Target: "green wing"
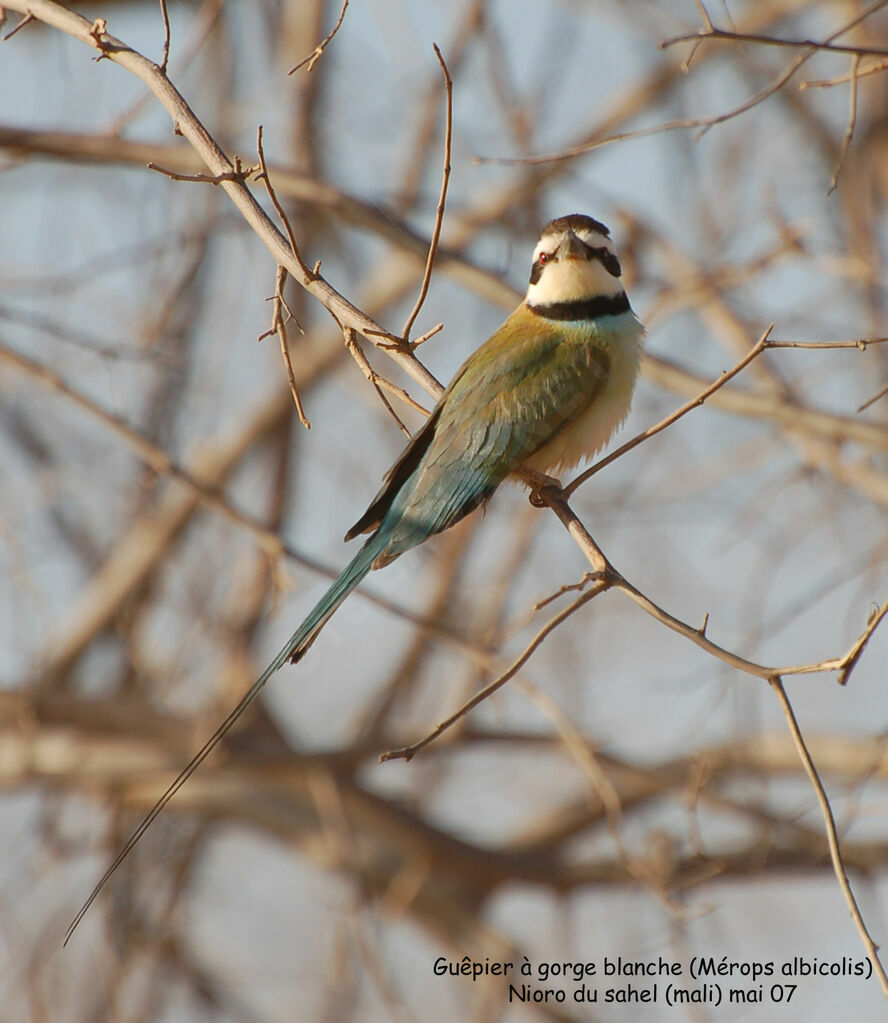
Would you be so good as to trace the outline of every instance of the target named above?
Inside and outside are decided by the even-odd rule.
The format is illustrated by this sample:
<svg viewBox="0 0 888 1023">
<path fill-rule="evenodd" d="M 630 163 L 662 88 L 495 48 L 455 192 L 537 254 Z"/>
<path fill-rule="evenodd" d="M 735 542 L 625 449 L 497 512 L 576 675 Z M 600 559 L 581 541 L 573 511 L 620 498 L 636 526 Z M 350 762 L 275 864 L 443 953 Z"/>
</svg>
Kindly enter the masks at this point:
<svg viewBox="0 0 888 1023">
<path fill-rule="evenodd" d="M 449 527 L 488 498 L 505 477 L 588 409 L 606 383 L 610 362 L 606 348 L 592 332 L 575 327 L 540 330 L 532 314 L 521 308 L 463 364 L 428 420 L 387 475 L 386 482 L 366 513 L 347 534 L 347 538 L 375 528 L 395 505 L 401 518 L 407 519 L 411 535 L 426 537 Z"/>
<path fill-rule="evenodd" d="M 402 454 L 384 476 L 384 484 L 362 517 L 349 529 L 344 538 L 346 543 L 359 534 L 370 532 L 376 529 L 390 506 L 394 497 L 418 466 L 433 438 L 445 393 L 424 424 L 413 436 Z"/>
</svg>

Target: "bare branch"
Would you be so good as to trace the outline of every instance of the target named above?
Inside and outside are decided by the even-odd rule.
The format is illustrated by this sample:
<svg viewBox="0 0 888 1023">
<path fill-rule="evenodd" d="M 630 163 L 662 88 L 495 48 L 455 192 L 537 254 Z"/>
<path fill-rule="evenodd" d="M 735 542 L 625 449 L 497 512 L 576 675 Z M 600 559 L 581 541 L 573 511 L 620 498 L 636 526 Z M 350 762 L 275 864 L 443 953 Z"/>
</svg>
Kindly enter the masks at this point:
<svg viewBox="0 0 888 1023">
<path fill-rule="evenodd" d="M 888 977 L 878 955 L 878 948 L 869 933 L 850 885 L 842 856 L 834 815 L 827 795 L 807 747 L 802 733 L 781 679 L 776 676 L 769 681 L 781 705 L 800 758 L 814 790 L 823 816 L 833 868 L 848 907 L 884 993 L 888 998 Z M 882 615 L 887 608 L 882 608 Z"/>
<path fill-rule="evenodd" d="M 745 42 L 774 47 L 799 48 L 853 55 L 859 58 L 863 56 L 873 56 L 888 57 L 888 49 L 839 44 L 811 39 L 795 40 L 777 38 L 754 33 L 746 33 L 720 29 L 712 26 L 711 21 L 706 27 L 694 33 L 683 34 L 664 40 L 660 43 L 660 49 L 666 49 L 678 43 L 692 41 L 698 44 L 702 41 L 710 41 Z M 863 17 L 867 17 L 885 5 L 885 0 L 880 0 L 866 11 Z"/>
<path fill-rule="evenodd" d="M 411 344 L 412 349 L 414 350 L 421 345 L 440 332 L 444 326 L 443 322 L 435 325 L 418 338 L 414 340 Z"/>
<path fill-rule="evenodd" d="M 225 182 L 239 182 L 244 183 L 257 173 L 258 167 L 254 166 L 243 168 L 238 157 L 234 157 L 235 167 L 232 171 L 226 171 L 216 175 L 209 175 L 200 173 L 192 174 L 185 174 L 172 170 L 151 162 L 147 163 L 147 168 L 162 174 L 175 181 L 193 183 L 219 185 Z"/>
<path fill-rule="evenodd" d="M 830 79 L 818 80 L 806 80 L 799 83 L 799 90 L 815 88 L 827 88 L 848 82 L 854 77 L 860 79 L 884 71 L 888 68 L 888 61 L 881 61 L 873 65 L 870 65 L 856 72 L 851 71 Z"/>
<path fill-rule="evenodd" d="M 382 391 L 383 386 L 403 399 L 410 402 L 409 396 L 399 388 L 377 374 L 370 365 L 360 348 L 353 329 L 346 326 L 344 329 L 345 343 L 348 350 L 358 365 L 364 375 L 372 384 L 385 408 L 394 419 L 400 430 L 408 439 L 411 435 L 409 429 L 400 418 Z"/>
<path fill-rule="evenodd" d="M 162 58 L 159 66 L 161 71 L 164 75 L 167 73 L 170 50 L 170 24 L 166 0 L 159 0 L 164 30 L 164 41 L 162 51 Z"/>
<path fill-rule="evenodd" d="M 758 341 L 742 359 L 730 370 L 725 372 L 699 395 L 653 426 L 643 431 L 597 462 L 583 472 L 564 488 L 564 495 L 567 499 L 579 486 L 606 466 L 645 441 L 666 429 L 689 412 L 705 403 L 706 399 L 716 392 L 758 357 L 768 346 L 768 338 L 774 326 L 770 324 Z"/>
<path fill-rule="evenodd" d="M 33 14 L 29 12 L 22 19 L 11 31 L 4 35 L 3 40 L 7 41 L 14 37 L 18 32 L 24 28 L 30 23 L 36 20 Z M 3 12 L 3 21 L 6 21 L 5 6 L 2 8 Z"/>
<path fill-rule="evenodd" d="M 273 224 L 244 182 L 236 177 L 238 170 L 199 120 L 178 91 L 155 64 L 107 32 L 105 19 L 99 18 L 94 23 L 50 0 L 10 0 L 6 7 L 35 17 L 99 50 L 101 57 L 111 60 L 137 76 L 151 89 L 173 119 L 175 127 L 197 150 L 211 173 L 280 265 L 284 265 L 299 283 L 328 309 L 342 326 L 350 326 L 371 339 L 388 333 L 337 291 L 322 277 L 303 264 L 279 230 Z M 389 354 L 409 375 L 437 398 L 444 388 L 409 351 L 393 351 Z"/>
<path fill-rule="evenodd" d="M 537 634 L 507 669 L 466 702 L 453 714 L 441 722 L 424 738 L 406 747 L 386 752 L 380 755 L 379 760 L 383 762 L 398 759 L 410 760 L 419 752 L 464 717 L 473 709 L 496 692 L 514 677 L 548 635 L 564 621 L 591 600 L 608 588 L 610 582 L 600 577 L 590 590 L 583 594 L 551 619 Z"/>
<path fill-rule="evenodd" d="M 881 398 L 888 394 L 888 383 L 883 388 L 856 409 L 858 413 L 862 412 L 874 404 Z"/>
<path fill-rule="evenodd" d="M 269 176 L 263 145 L 263 127 L 260 123 L 257 129 L 257 151 L 259 159 L 260 174 L 258 175 L 264 181 L 268 195 L 285 229 L 292 254 L 302 270 L 307 279 L 318 279 L 317 268 L 311 271 L 305 267 L 297 245 L 291 223 L 277 196 Z"/>
<path fill-rule="evenodd" d="M 850 88 L 849 93 L 849 103 L 850 107 L 847 128 L 841 144 L 840 150 L 827 194 L 831 194 L 837 186 L 840 172 L 853 137 L 857 116 L 858 86 L 858 73 L 860 61 L 860 54 L 854 56 L 852 63 Z"/>
<path fill-rule="evenodd" d="M 415 304 L 405 323 L 401 336 L 405 345 L 409 340 L 409 334 L 427 296 L 443 223 L 447 191 L 451 169 L 452 125 L 452 81 L 445 61 L 438 46 L 433 46 L 444 76 L 446 100 L 444 154 L 442 181 L 436 212 L 435 222 L 420 290 Z M 424 336 L 422 340 L 428 340 L 429 335 Z"/>
<path fill-rule="evenodd" d="M 311 72 L 314 68 L 317 62 L 323 55 L 327 47 L 339 30 L 342 24 L 349 4 L 349 0 L 343 0 L 338 19 L 330 33 L 317 45 L 311 53 L 288 72 L 288 76 L 293 74 L 304 66 L 308 65 L 308 71 Z"/>
<path fill-rule="evenodd" d="M 272 324 L 269 330 L 259 337 L 260 342 L 264 337 L 274 333 L 278 335 L 289 386 L 301 425 L 307 429 L 311 429 L 311 424 L 306 415 L 298 388 L 289 350 L 288 338 L 286 332 L 285 311 L 287 317 L 293 318 L 286 306 L 284 295 L 284 290 L 287 278 L 287 270 L 283 267 L 277 267 L 275 293 L 273 300 Z"/>
<path fill-rule="evenodd" d="M 847 684 L 848 678 L 858 662 L 873 633 L 888 611 L 888 601 L 877 612 L 872 615 L 866 629 L 862 633 L 858 639 L 848 652 L 839 668 L 838 681 L 841 686 Z"/>
<path fill-rule="evenodd" d="M 798 69 L 817 52 L 829 48 L 832 41 L 850 30 L 886 4 L 888 0 L 879 0 L 832 34 L 825 41 L 797 44 L 808 48 L 800 55 L 766 87 L 748 100 L 726 113 L 698 118 L 683 118 L 644 128 L 610 134 L 560 151 L 532 157 L 510 158 L 476 157 L 474 162 L 495 164 L 532 166 L 571 159 L 600 147 L 621 141 L 625 141 L 678 130 L 699 129 L 701 133 L 744 114 L 777 93 L 793 76 Z M 681 38 L 699 41 L 702 37 L 697 32 L 692 35 L 665 41 L 661 47 L 670 45 Z M 863 53 L 872 52 L 852 47 L 847 50 L 839 48 L 839 52 Z M 888 55 L 888 51 L 875 51 L 881 55 Z M 752 37 L 755 33 L 740 33 Z"/>
</svg>

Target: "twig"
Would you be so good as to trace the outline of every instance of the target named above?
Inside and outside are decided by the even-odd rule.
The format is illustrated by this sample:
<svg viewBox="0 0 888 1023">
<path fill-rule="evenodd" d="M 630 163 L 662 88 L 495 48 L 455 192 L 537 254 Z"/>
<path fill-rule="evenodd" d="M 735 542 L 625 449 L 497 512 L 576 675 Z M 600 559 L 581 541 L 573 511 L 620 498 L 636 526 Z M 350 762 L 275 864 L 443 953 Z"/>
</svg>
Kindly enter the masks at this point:
<svg viewBox="0 0 888 1023">
<path fill-rule="evenodd" d="M 868 623 L 865 629 L 846 654 L 841 657 L 804 665 L 773 667 L 750 660 L 712 642 L 707 635 L 708 613 L 700 627 L 695 627 L 677 618 L 655 603 L 625 578 L 609 561 L 568 504 L 564 492 L 560 493 L 553 488 L 546 488 L 540 491 L 540 497 L 556 514 L 596 572 L 608 580 L 608 588 L 621 591 L 653 618 L 725 663 L 745 673 L 767 681 L 776 676 L 837 671 L 847 673 L 855 665 L 876 627 L 888 611 L 888 603 Z"/>
<path fill-rule="evenodd" d="M 170 49 L 171 32 L 166 0 L 159 0 L 164 29 L 164 41 L 162 51 L 162 59 L 159 66 L 162 74 L 166 75 L 168 66 Z"/>
<path fill-rule="evenodd" d="M 561 151 L 532 157 L 509 158 L 497 157 L 475 157 L 473 162 L 498 164 L 507 166 L 522 165 L 530 166 L 571 159 L 590 151 L 613 143 L 643 138 L 671 131 L 698 128 L 702 133 L 741 115 L 768 99 L 777 92 L 790 80 L 797 70 L 817 52 L 828 47 L 832 41 L 850 30 L 886 4 L 888 0 L 878 1 L 837 30 L 822 43 L 808 44 L 809 48 L 801 54 L 771 83 L 748 100 L 726 113 L 697 118 L 679 119 L 648 127 L 613 134 L 574 146 Z M 707 36 L 695 33 L 682 38 L 698 40 Z M 851 53 L 858 52 L 856 48 L 852 48 Z"/>
<path fill-rule="evenodd" d="M 695 627 L 677 618 L 655 603 L 617 572 L 612 587 L 621 591 L 653 618 L 673 631 L 683 636 L 717 659 L 745 673 L 764 680 L 769 679 L 773 673 L 773 669 L 745 658 L 711 641 L 706 634 L 708 619 L 700 627 Z"/>
<path fill-rule="evenodd" d="M 336 23 L 331 31 L 314 49 L 311 53 L 288 72 L 288 76 L 292 75 L 304 66 L 308 65 L 308 71 L 311 72 L 317 62 L 323 55 L 327 47 L 339 30 L 343 22 L 345 14 L 349 4 L 349 0 L 344 0 Z"/>
<path fill-rule="evenodd" d="M 440 332 L 444 326 L 443 322 L 437 324 L 411 343 L 411 349 L 414 350 Z"/>
<path fill-rule="evenodd" d="M 863 412 L 881 398 L 888 394 L 888 384 L 887 384 L 869 399 L 860 406 L 857 410 L 858 413 Z"/>
<path fill-rule="evenodd" d="M 22 19 L 14 28 L 3 37 L 4 41 L 8 41 L 31 22 L 36 20 L 33 14 L 29 12 Z M 5 22 L 5 7 L 3 10 L 3 19 Z"/>
<path fill-rule="evenodd" d="M 213 175 L 209 175 L 201 173 L 189 174 L 178 172 L 164 167 L 153 162 L 146 163 L 147 168 L 162 174 L 176 181 L 192 183 L 219 185 L 225 182 L 233 182 L 246 183 L 257 171 L 259 167 L 253 166 L 243 168 L 238 157 L 234 157 L 235 168 Z"/>
<path fill-rule="evenodd" d="M 284 226 L 292 254 L 303 272 L 306 282 L 318 279 L 318 267 L 310 271 L 304 263 L 300 254 L 292 227 L 284 209 L 278 199 L 269 175 L 263 147 L 263 127 L 260 123 L 257 130 L 257 152 L 259 160 L 259 173 L 257 177 L 263 180 L 270 199 Z"/>
<path fill-rule="evenodd" d="M 869 346 L 888 343 L 888 337 L 869 337 L 854 339 L 822 342 L 816 341 L 798 341 L 769 339 L 766 345 L 767 349 L 786 349 L 790 348 L 816 350 L 843 349 L 855 348 L 861 351 L 866 351 Z"/>
<path fill-rule="evenodd" d="M 442 179 L 434 226 L 420 290 L 415 304 L 405 323 L 401 336 L 405 345 L 409 340 L 409 334 L 426 298 L 430 284 L 432 271 L 440 239 L 451 167 L 452 125 L 452 81 L 445 61 L 438 46 L 433 44 L 436 55 L 441 66 L 444 77 L 446 101 L 444 156 Z"/>
<path fill-rule="evenodd" d="M 278 333 L 282 355 L 287 373 L 289 385 L 301 423 L 307 430 L 312 426 L 305 413 L 298 390 L 290 356 L 284 317 L 280 314 L 284 304 L 284 290 L 287 274 L 287 268 L 279 263 L 276 275 L 276 289 L 273 310 L 272 330 Z M 293 256 L 302 269 L 307 273 L 299 252 L 292 226 L 286 213 L 278 199 L 269 175 L 263 145 L 263 126 L 259 125 L 257 131 L 257 152 L 259 160 L 259 177 L 264 181 L 268 195 L 284 226 Z M 316 280 L 318 276 L 317 267 L 310 272 L 312 280 Z"/>
<path fill-rule="evenodd" d="M 749 661 L 711 643 L 705 635 L 708 615 L 700 629 L 694 629 L 658 607 L 626 580 L 608 563 L 605 586 L 623 591 L 652 616 L 721 660 L 745 672 L 767 680 L 780 698 L 801 759 L 819 800 L 826 824 L 828 841 L 835 872 L 867 951 L 884 991 L 888 996 L 888 979 L 877 955 L 877 948 L 869 935 L 852 892 L 842 863 L 834 819 L 828 799 L 810 757 L 783 687 L 781 675 L 800 669 L 769 669 Z M 876 627 L 888 612 L 888 601 L 877 614 L 873 615 L 859 638 L 844 657 L 834 662 L 821 662 L 810 670 L 840 670 L 839 682 L 846 681 L 848 671 L 852 670 Z M 540 493 L 562 521 L 573 519 L 573 534 L 578 543 L 585 537 L 586 545 L 592 545 L 587 555 L 595 567 L 603 554 L 563 500 L 551 488 Z"/>
<path fill-rule="evenodd" d="M 702 0 L 695 0 L 695 5 L 697 8 L 703 21 L 705 29 L 714 31 L 714 26 L 710 16 Z"/>
<path fill-rule="evenodd" d="M 411 760 L 415 754 L 435 740 L 475 707 L 501 688 L 518 672 L 548 635 L 564 621 L 592 599 L 609 587 L 609 582 L 601 577 L 593 588 L 579 597 L 565 609 L 551 619 L 536 635 L 509 668 L 468 700 L 453 714 L 440 723 L 424 738 L 409 746 L 383 753 L 379 756 L 380 763 L 397 759 Z"/>
<path fill-rule="evenodd" d="M 399 428 L 406 437 L 410 438 L 410 431 L 397 414 L 391 404 L 382 392 L 382 386 L 384 379 L 373 370 L 357 342 L 355 332 L 352 328 L 347 327 L 343 330 L 346 346 L 364 375 L 372 384 L 384 406 L 396 422 Z M 399 392 L 399 397 L 403 394 L 409 399 L 401 389 L 385 381 L 392 390 Z"/>
<path fill-rule="evenodd" d="M 301 425 L 307 429 L 311 429 L 311 424 L 306 415 L 299 392 L 289 350 L 284 311 L 290 318 L 295 319 L 286 306 L 284 295 L 284 290 L 287 278 L 287 271 L 285 267 L 279 266 L 276 273 L 275 294 L 273 300 L 272 324 L 269 330 L 259 337 L 260 341 L 266 337 L 276 333 L 279 337 L 282 356 L 287 374 L 290 391 L 293 398 Z"/>
<path fill-rule="evenodd" d="M 747 33 L 725 30 L 714 27 L 710 22 L 709 26 L 696 32 L 679 35 L 659 42 L 659 49 L 664 50 L 678 43 L 692 41 L 696 43 L 709 40 L 735 42 L 746 42 L 769 46 L 791 48 L 802 48 L 860 56 L 875 56 L 884 57 L 888 56 L 888 49 L 836 44 L 826 41 L 819 41 L 811 39 L 794 40 L 777 38 L 755 33 Z M 885 4 L 886 0 L 880 0 L 863 15 L 867 17 Z"/>
<path fill-rule="evenodd" d="M 858 85 L 858 72 L 861 57 L 856 53 L 852 62 L 849 96 L 849 103 L 850 107 L 847 128 L 841 144 L 840 150 L 827 194 L 828 196 L 835 190 L 842 167 L 853 137 L 857 115 Z"/>
<path fill-rule="evenodd" d="M 594 573 L 586 572 L 578 582 L 561 586 L 557 591 L 537 602 L 533 606 L 533 611 L 539 611 L 556 600 L 565 593 L 577 591 L 582 592 L 591 580 L 595 578 Z"/>
<path fill-rule="evenodd" d="M 888 997 L 888 979 L 878 955 L 878 948 L 869 934 L 851 887 L 842 858 L 834 815 L 827 795 L 807 747 L 782 681 L 778 675 L 768 681 L 780 702 L 800 758 L 814 790 L 822 812 L 833 868 L 854 922 L 884 993 Z"/>
<path fill-rule="evenodd" d="M 795 341 L 770 339 L 769 334 L 775 324 L 771 324 L 752 349 L 730 370 L 726 372 L 687 403 L 655 425 L 643 431 L 585 470 L 563 489 L 564 496 L 569 498 L 581 484 L 630 450 L 663 430 L 706 401 L 759 356 L 763 351 L 771 349 L 812 349 L 816 350 L 853 349 L 864 351 L 871 345 L 888 343 L 888 337 L 876 337 L 822 342 Z M 888 387 L 882 392 L 888 394 Z M 863 411 L 865 405 L 857 411 Z M 881 396 L 877 395 L 870 402 Z"/>
<path fill-rule="evenodd" d="M 615 143 L 640 139 L 663 133 L 679 130 L 699 129 L 701 135 L 713 127 L 738 117 L 768 99 L 783 87 L 813 52 L 800 56 L 770 84 L 740 105 L 725 113 L 696 118 L 681 118 L 648 127 L 619 132 L 556 152 L 536 156 L 511 158 L 499 157 L 474 157 L 472 162 L 497 164 L 507 166 L 532 166 L 572 159 L 591 151 Z"/>
<path fill-rule="evenodd" d="M 852 72 L 848 72 L 830 79 L 816 80 L 808 80 L 800 82 L 798 86 L 800 90 L 805 90 L 811 88 L 826 88 L 831 87 L 848 82 L 852 77 Z M 856 74 L 857 79 L 863 78 L 873 74 L 879 73 L 888 69 L 888 61 L 881 61 L 873 65 L 868 66 Z"/>
<path fill-rule="evenodd" d="M 774 326 L 772 322 L 754 346 L 731 370 L 725 372 L 706 389 L 690 401 L 655 425 L 644 430 L 584 471 L 563 489 L 563 496 L 568 499 L 578 487 L 602 469 L 640 444 L 664 430 L 689 412 L 703 404 L 709 396 L 716 392 L 739 373 L 763 352 L 767 346 L 768 338 Z"/>
<path fill-rule="evenodd" d="M 826 442 L 834 445 L 838 442 L 855 441 L 868 448 L 881 451 L 888 450 L 888 432 L 881 425 L 850 416 L 837 415 L 813 408 L 779 394 L 771 394 L 756 390 L 726 387 L 706 399 L 711 406 L 739 415 L 777 424 L 806 441 Z M 708 381 L 661 357 L 647 355 L 644 375 L 659 386 L 683 395 L 695 396 L 708 385 Z"/>
<path fill-rule="evenodd" d="M 888 601 L 876 613 L 872 615 L 867 627 L 846 655 L 844 662 L 839 671 L 837 681 L 844 686 L 847 682 L 875 629 L 888 612 Z"/>
<path fill-rule="evenodd" d="M 31 13 L 36 18 L 80 40 L 100 52 L 101 57 L 111 60 L 136 76 L 148 86 L 171 116 L 177 132 L 189 141 L 244 218 L 271 253 L 279 265 L 285 265 L 292 276 L 333 314 L 339 323 L 349 325 L 372 340 L 369 331 L 382 331 L 381 327 L 321 277 L 297 259 L 280 230 L 276 227 L 243 181 L 225 179 L 235 169 L 234 164 L 213 138 L 171 82 L 152 61 L 107 33 L 104 19 L 99 18 L 93 23 L 53 0 L 6 0 L 5 6 L 24 14 Z M 396 350 L 389 353 L 402 369 L 437 399 L 444 387 L 409 351 Z"/>
<path fill-rule="evenodd" d="M 180 72 L 190 67 L 204 44 L 218 19 L 225 0 L 203 0 L 194 18 L 184 45 L 177 52 L 176 66 L 173 73 Z M 152 99 L 153 95 L 149 89 L 136 98 L 130 107 L 117 114 L 104 132 L 104 137 L 122 142 L 120 135 L 141 113 Z M 166 64 L 161 69 L 169 76 L 170 72 Z"/>
</svg>

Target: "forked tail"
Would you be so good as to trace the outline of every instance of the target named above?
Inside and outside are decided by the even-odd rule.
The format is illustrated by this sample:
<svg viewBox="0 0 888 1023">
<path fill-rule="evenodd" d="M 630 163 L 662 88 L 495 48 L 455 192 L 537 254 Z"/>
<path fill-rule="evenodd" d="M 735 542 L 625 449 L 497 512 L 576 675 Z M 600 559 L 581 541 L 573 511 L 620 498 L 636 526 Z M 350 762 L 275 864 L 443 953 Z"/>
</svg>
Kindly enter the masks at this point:
<svg viewBox="0 0 888 1023">
<path fill-rule="evenodd" d="M 173 797 L 194 773 L 257 697 L 270 677 L 288 661 L 295 663 L 300 660 L 330 618 L 351 592 L 369 572 L 376 557 L 381 553 L 389 539 L 389 532 L 377 531 L 366 543 L 327 591 L 277 655 L 203 746 L 165 791 L 136 829 L 96 885 L 68 928 L 64 943 L 66 944 L 83 917 L 113 874 Z"/>
</svg>

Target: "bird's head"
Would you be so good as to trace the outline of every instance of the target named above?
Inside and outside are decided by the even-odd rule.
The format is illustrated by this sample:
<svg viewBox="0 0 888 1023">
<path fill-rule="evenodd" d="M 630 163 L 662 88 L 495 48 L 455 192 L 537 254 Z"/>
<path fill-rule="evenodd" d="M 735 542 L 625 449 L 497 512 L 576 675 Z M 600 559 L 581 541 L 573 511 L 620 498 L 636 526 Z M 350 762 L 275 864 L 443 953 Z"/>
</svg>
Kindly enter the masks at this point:
<svg viewBox="0 0 888 1023">
<path fill-rule="evenodd" d="M 622 294 L 621 266 L 606 226 L 586 215 L 573 214 L 552 221 L 545 226 L 534 251 L 530 281 L 525 300 L 531 307 L 543 307 L 555 304 L 589 300 L 599 296 L 608 297 Z"/>
</svg>

